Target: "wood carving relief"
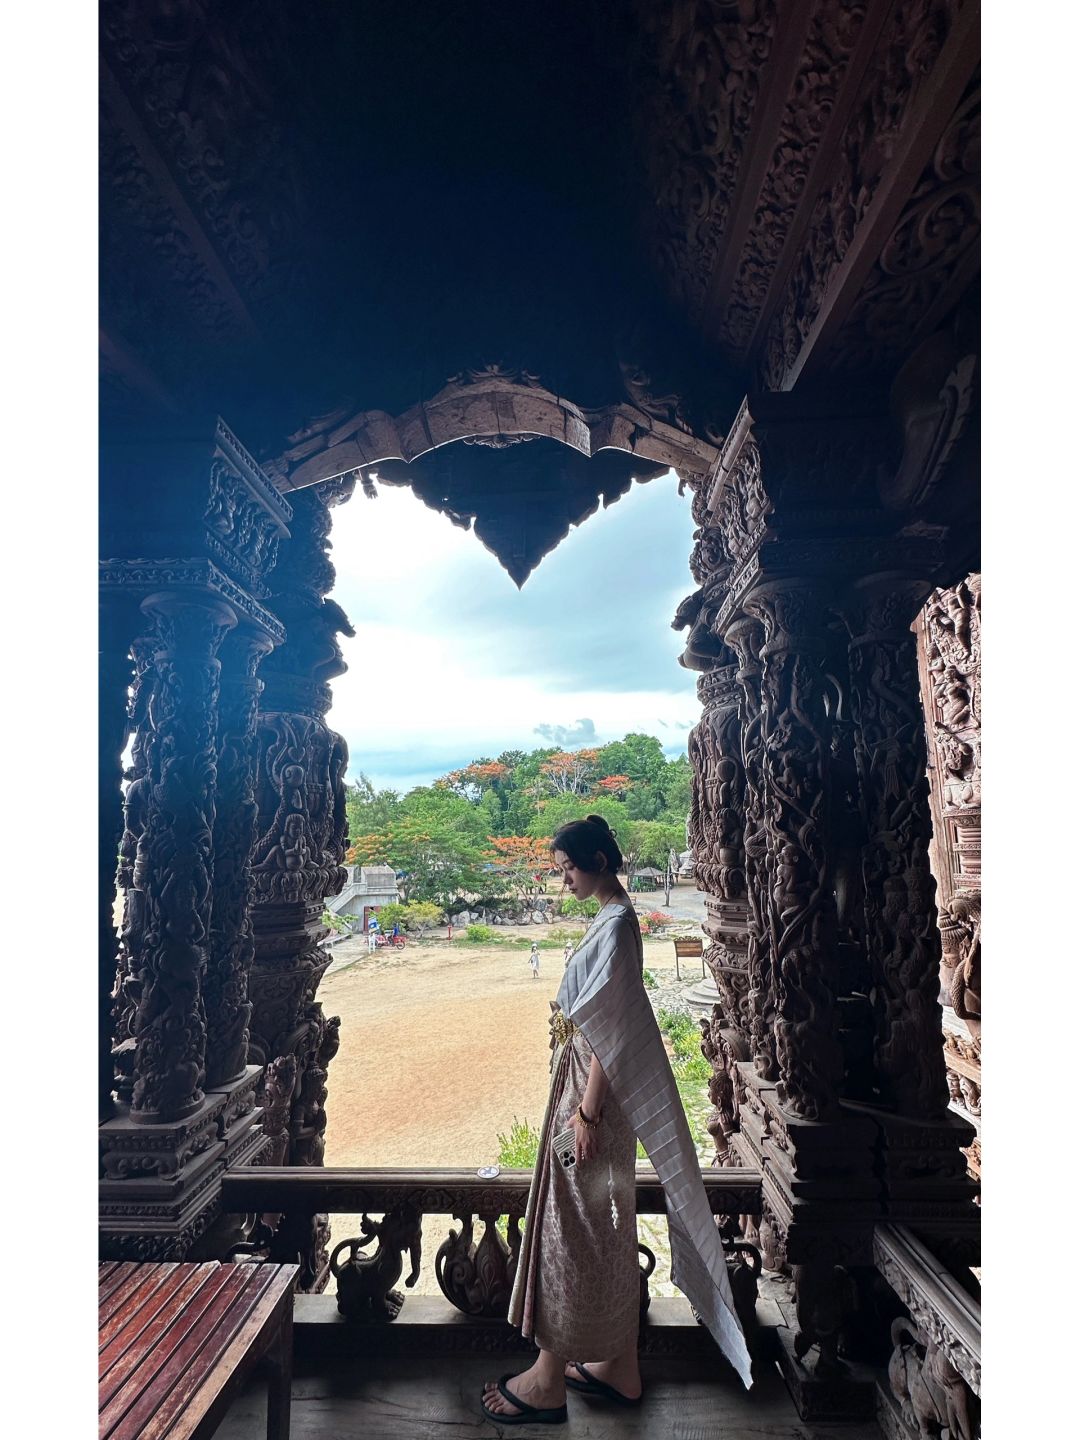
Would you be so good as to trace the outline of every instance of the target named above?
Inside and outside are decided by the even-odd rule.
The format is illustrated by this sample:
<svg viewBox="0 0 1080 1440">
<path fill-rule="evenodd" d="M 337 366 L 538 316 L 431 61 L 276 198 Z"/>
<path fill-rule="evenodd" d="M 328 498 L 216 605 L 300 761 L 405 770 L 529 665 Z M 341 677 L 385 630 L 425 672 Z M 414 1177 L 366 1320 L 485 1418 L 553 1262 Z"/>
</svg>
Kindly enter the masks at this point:
<svg viewBox="0 0 1080 1440">
<path fill-rule="evenodd" d="M 915 622 L 929 759 L 928 768 L 933 825 L 932 864 L 938 892 L 938 922 L 941 938 L 940 997 L 945 1013 L 945 1057 L 951 1106 L 978 1126 L 981 1115 L 981 576 L 976 572 L 955 586 L 935 590 Z M 967 1152 L 976 1175 L 981 1169 L 981 1143 Z"/>
<path fill-rule="evenodd" d="M 818 198 L 806 229 L 805 240 L 768 331 L 762 354 L 762 380 L 767 389 L 782 389 L 823 306 L 834 277 L 844 261 L 882 183 L 897 142 L 918 105 L 951 32 L 969 0 L 920 0 L 913 4 L 894 5 L 839 146 L 839 160 L 828 188 Z"/>
<path fill-rule="evenodd" d="M 834 109 L 838 95 L 866 21 L 869 5 L 860 0 L 843 4 L 814 6 L 801 59 L 779 125 L 775 146 L 762 184 L 749 235 L 739 260 L 724 318 L 725 342 L 736 350 L 745 350 L 756 328 Z"/>
<path fill-rule="evenodd" d="M 851 635 L 850 664 L 857 760 L 867 840 L 863 855 L 863 904 L 876 1033 L 875 1061 L 883 1097 L 903 1114 L 927 1118 L 941 1113 L 946 1103 L 939 1034 L 942 1021 L 937 997 L 940 943 L 934 918 L 933 883 L 929 860 L 931 829 L 922 716 L 919 707 L 916 644 L 909 625 L 925 587 L 886 581 L 862 589 L 845 615 Z"/>
<path fill-rule="evenodd" d="M 980 231 L 980 152 L 981 86 L 977 74 L 943 133 L 910 198 L 861 291 L 851 319 L 840 333 L 833 359 L 834 367 L 882 372 L 897 364 L 911 347 L 911 316 L 944 314 L 950 306 L 941 303 L 958 281 L 966 281 L 966 271 L 977 266 Z"/>
<path fill-rule="evenodd" d="M 257 809 L 254 792 L 258 698 L 263 684 L 254 674 L 260 659 L 270 648 L 269 639 L 244 629 L 227 636 L 221 650 L 222 668 L 217 759 L 217 798 L 214 831 L 214 877 L 209 959 L 204 987 L 207 1022 L 207 1085 L 225 1085 L 242 1076 L 248 1060 L 249 1026 L 252 1008 L 248 998 L 248 979 L 255 951 L 250 910 L 253 894 L 251 859 L 256 832 Z"/>
<path fill-rule="evenodd" d="M 786 1109 L 809 1120 L 825 1118 L 836 1106 L 842 1067 L 836 1032 L 834 986 L 837 934 L 832 855 L 826 828 L 830 809 L 830 729 L 823 664 L 825 612 L 817 586 L 778 582 L 754 591 L 745 606 L 765 627 L 761 689 L 765 823 L 770 885 L 765 901 L 776 1015 L 774 1026 L 780 1098 Z"/>
<path fill-rule="evenodd" d="M 148 718 L 146 796 L 133 873 L 134 888 L 140 892 L 138 938 L 132 961 L 132 983 L 138 994 L 131 1028 L 135 1042 L 135 1074 L 131 1104 L 131 1119 L 151 1123 L 179 1119 L 195 1111 L 202 1102 L 205 1079 L 206 1021 L 200 986 L 207 959 L 211 912 L 217 701 L 220 666 L 216 652 L 235 618 L 222 604 L 166 594 L 148 598 L 143 607 L 155 622 L 155 680 Z"/>
<path fill-rule="evenodd" d="M 638 121 L 648 137 L 649 182 L 655 205 L 652 236 L 657 262 L 673 294 L 695 307 L 703 304 L 724 237 L 737 178 L 759 96 L 763 71 L 778 31 L 776 0 L 744 0 L 740 3 L 711 4 L 708 0 L 691 0 L 672 11 L 658 7 L 641 7 L 642 33 L 639 43 L 642 62 L 639 88 L 644 101 Z"/>
<path fill-rule="evenodd" d="M 766 897 L 771 887 L 765 788 L 765 751 L 761 681 L 765 630 L 753 617 L 743 617 L 727 631 L 726 638 L 738 655 L 739 709 L 744 802 L 743 859 L 746 888 L 746 964 L 748 980 L 747 998 L 752 1056 L 757 1073 L 766 1081 L 778 1079 L 774 1028 L 776 995 Z"/>
<path fill-rule="evenodd" d="M 345 881 L 344 856 L 347 843 L 345 804 L 346 743 L 324 722 L 331 698 L 327 680 L 346 669 L 336 635 L 354 633 L 339 606 L 325 597 L 335 578 L 329 555 L 332 507 L 352 496 L 353 480 L 314 487 L 294 494 L 291 538 L 283 545 L 271 581 L 271 606 L 287 628 L 287 642 L 265 660 L 260 672 L 265 685 L 257 721 L 254 795 L 258 814 L 252 864 L 254 963 L 251 973 L 251 1057 L 262 1064 L 274 1057 L 294 1057 L 285 1164 L 320 1165 L 323 1157 L 329 1066 L 338 1048 L 340 1019 L 325 1016 L 316 993 L 331 956 L 322 943 L 328 933 L 321 919 L 326 897 L 338 893 Z M 329 1274 L 325 1217 L 317 1216 L 306 1229 L 298 1216 L 288 1220 L 286 1241 L 301 1247 L 304 1288 L 322 1288 Z"/>
</svg>

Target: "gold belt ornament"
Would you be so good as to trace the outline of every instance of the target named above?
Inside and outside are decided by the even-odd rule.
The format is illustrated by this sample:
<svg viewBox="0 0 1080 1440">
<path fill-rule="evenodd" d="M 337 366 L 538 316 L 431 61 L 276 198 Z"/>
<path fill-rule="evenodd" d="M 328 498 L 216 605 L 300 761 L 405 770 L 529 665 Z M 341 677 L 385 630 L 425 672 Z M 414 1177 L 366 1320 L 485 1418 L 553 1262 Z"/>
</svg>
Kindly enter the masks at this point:
<svg viewBox="0 0 1080 1440">
<path fill-rule="evenodd" d="M 568 1042 L 579 1028 L 552 1002 L 552 1014 L 549 1021 L 551 1036 L 551 1044 L 553 1049 Z"/>
</svg>

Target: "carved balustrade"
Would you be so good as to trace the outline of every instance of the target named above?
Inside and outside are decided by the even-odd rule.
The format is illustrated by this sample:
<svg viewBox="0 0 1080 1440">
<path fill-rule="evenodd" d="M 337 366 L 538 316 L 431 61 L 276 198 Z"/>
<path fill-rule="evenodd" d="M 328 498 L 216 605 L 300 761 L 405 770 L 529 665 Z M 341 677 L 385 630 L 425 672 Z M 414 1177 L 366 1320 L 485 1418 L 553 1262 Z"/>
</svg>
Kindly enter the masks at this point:
<svg viewBox="0 0 1080 1440">
<path fill-rule="evenodd" d="M 874 1265 L 906 1312 L 891 1320 L 887 1377 L 878 1380 L 877 1413 L 882 1432 L 890 1440 L 907 1440 L 931 1433 L 945 1440 L 971 1440 L 978 1434 L 981 1387 L 981 1305 L 968 1288 L 958 1282 L 905 1226 L 878 1225 L 874 1238 Z"/>
<path fill-rule="evenodd" d="M 403 1272 L 402 1251 L 408 1254 L 414 1279 L 421 1262 L 423 1215 L 448 1215 L 458 1222 L 440 1245 L 435 1261 L 436 1276 L 445 1298 L 459 1311 L 477 1321 L 506 1319 L 521 1240 L 520 1226 L 527 1204 L 532 1171 L 519 1169 L 484 1178 L 474 1171 L 448 1168 L 400 1169 L 306 1168 L 257 1166 L 232 1168 L 223 1180 L 223 1207 L 235 1215 L 279 1213 L 282 1221 L 274 1228 L 256 1225 L 252 1240 L 239 1247 L 240 1254 L 276 1260 L 287 1255 L 304 1265 L 311 1229 L 329 1214 L 361 1215 L 360 1234 L 334 1248 L 333 1266 L 338 1282 L 338 1308 L 355 1320 L 381 1322 L 399 1317 L 405 1297 L 396 1287 Z M 726 1219 L 725 1240 L 735 1290 L 751 1314 L 761 1260 L 727 1236 L 740 1216 L 761 1213 L 760 1175 L 749 1169 L 712 1169 L 702 1174 L 713 1215 Z M 639 1167 L 636 1185 L 636 1214 L 666 1214 L 662 1187 L 651 1167 Z M 476 1221 L 484 1230 L 477 1241 Z M 507 1216 L 504 1233 L 497 1223 Z"/>
</svg>

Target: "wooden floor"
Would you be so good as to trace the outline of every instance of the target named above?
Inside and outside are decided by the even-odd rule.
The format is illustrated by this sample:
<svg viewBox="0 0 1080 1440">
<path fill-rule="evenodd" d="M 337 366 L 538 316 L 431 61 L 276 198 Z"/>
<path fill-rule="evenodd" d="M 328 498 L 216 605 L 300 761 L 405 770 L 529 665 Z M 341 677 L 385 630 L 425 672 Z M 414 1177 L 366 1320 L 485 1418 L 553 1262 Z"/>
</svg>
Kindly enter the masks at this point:
<svg viewBox="0 0 1080 1440">
<path fill-rule="evenodd" d="M 440 1356 L 424 1360 L 385 1357 L 364 1364 L 343 1360 L 298 1361 L 293 1386 L 291 1440 L 440 1440 L 504 1435 L 588 1437 L 592 1440 L 760 1440 L 882 1440 L 877 1425 L 801 1423 L 779 1373 L 769 1370 L 748 1394 L 729 1370 L 711 1380 L 677 1378 L 685 1361 L 645 1356 L 643 1371 L 648 1392 L 640 1410 L 627 1414 L 571 1394 L 568 1426 L 498 1426 L 484 1419 L 478 1397 L 484 1380 L 521 1369 L 528 1358 L 518 1354 Z M 264 1440 L 266 1417 L 265 1384 L 253 1383 L 238 1397 L 217 1434 L 218 1440 Z M 700 1363 L 692 1367 L 700 1378 Z"/>
</svg>

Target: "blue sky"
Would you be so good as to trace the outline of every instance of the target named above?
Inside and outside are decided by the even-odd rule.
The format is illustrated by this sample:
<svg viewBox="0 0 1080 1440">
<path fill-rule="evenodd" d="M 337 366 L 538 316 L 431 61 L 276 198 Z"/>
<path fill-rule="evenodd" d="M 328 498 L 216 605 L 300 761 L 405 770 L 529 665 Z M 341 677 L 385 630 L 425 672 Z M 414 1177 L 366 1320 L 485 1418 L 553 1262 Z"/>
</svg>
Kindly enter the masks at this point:
<svg viewBox="0 0 1080 1440">
<path fill-rule="evenodd" d="M 570 748 L 617 739 L 630 730 L 656 734 L 671 757 L 685 751 L 686 735 L 700 714 L 694 675 L 677 665 L 686 635 L 669 627 L 678 602 L 695 587 L 687 565 L 693 531 L 688 494 L 681 498 L 672 472 L 646 484 L 635 484 L 616 504 L 591 516 L 542 561 L 520 592 L 479 540 L 420 503 L 407 488 L 381 487 L 374 501 L 360 493 L 334 513 L 333 557 L 338 577 L 334 595 L 350 616 L 358 635 L 341 643 L 350 671 L 333 682 L 334 704 L 328 721 L 345 736 L 351 752 L 350 777 L 363 769 L 377 786 L 402 790 L 425 783 L 479 756 L 555 743 Z"/>
</svg>

